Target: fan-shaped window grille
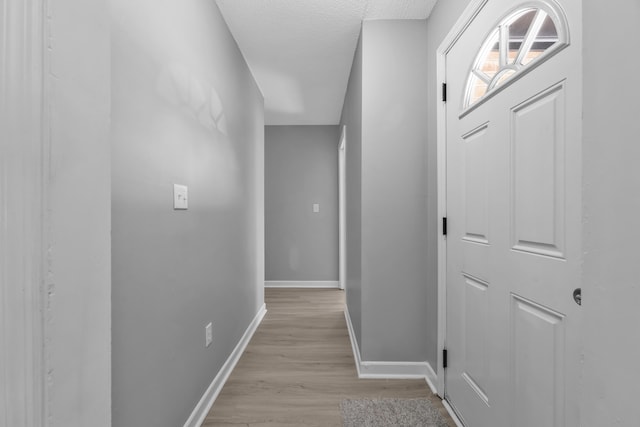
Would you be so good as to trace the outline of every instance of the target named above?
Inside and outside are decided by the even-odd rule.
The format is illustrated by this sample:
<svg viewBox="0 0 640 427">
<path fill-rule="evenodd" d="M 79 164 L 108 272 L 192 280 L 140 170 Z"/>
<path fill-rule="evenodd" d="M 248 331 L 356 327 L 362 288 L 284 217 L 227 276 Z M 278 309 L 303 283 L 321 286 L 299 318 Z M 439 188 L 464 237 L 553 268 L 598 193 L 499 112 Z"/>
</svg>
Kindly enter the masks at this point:
<svg viewBox="0 0 640 427">
<path fill-rule="evenodd" d="M 545 3 L 529 3 L 529 5 L 521 7 L 510 13 L 494 28 L 484 42 L 473 63 L 467 83 L 464 101 L 464 108 L 470 107 L 495 89 L 510 81 L 525 70 L 532 68 L 568 44 L 568 31 L 564 15 L 549 4 Z"/>
</svg>

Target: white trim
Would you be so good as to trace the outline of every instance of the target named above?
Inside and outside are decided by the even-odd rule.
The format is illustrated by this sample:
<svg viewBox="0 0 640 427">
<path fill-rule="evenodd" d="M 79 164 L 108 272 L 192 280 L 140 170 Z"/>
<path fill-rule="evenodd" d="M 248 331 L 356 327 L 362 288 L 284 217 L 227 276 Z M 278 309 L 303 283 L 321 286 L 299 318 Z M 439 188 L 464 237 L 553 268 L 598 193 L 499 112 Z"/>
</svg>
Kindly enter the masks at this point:
<svg viewBox="0 0 640 427">
<path fill-rule="evenodd" d="M 355 336 L 355 331 L 352 324 L 350 315 L 348 309 L 348 307 L 345 303 L 344 309 L 344 313 L 348 331 L 352 348 L 352 351 L 357 372 L 359 378 L 361 378 L 360 367 L 361 359 L 356 337 Z"/>
<path fill-rule="evenodd" d="M 455 412 L 448 402 L 447 400 L 443 399 L 442 402 L 443 405 L 453 420 L 457 427 L 465 427 L 464 425 Z"/>
<path fill-rule="evenodd" d="M 437 375 L 429 363 L 427 361 L 427 372 L 425 376 L 425 379 L 430 389 L 433 394 L 437 394 L 437 387 L 436 385 L 438 381 Z"/>
<path fill-rule="evenodd" d="M 239 360 L 254 334 L 264 317 L 267 311 L 264 303 L 234 349 L 194 409 L 187 421 L 185 422 L 184 427 L 200 427 L 204 421 L 207 415 Z"/>
<path fill-rule="evenodd" d="M 256 248 L 255 257 L 256 261 L 255 270 L 255 278 L 256 282 L 255 291 L 259 302 L 264 303 L 265 254 L 265 155 L 264 132 L 260 138 L 255 138 L 254 151 L 254 162 L 252 169 L 255 176 L 255 187 L 253 190 L 255 194 L 255 222 L 256 226 L 255 233 L 255 240 Z"/>
<path fill-rule="evenodd" d="M 343 125 L 342 128 L 338 151 L 339 165 L 339 178 L 338 176 L 339 186 L 338 190 L 339 196 L 339 285 L 340 289 L 345 289 L 346 283 L 346 267 L 347 263 L 346 258 L 346 125 Z"/>
<path fill-rule="evenodd" d="M 445 388 L 445 375 L 442 360 L 442 350 L 446 344 L 446 273 L 447 261 L 446 256 L 447 252 L 446 237 L 441 234 L 441 219 L 447 216 L 446 203 L 446 103 L 439 100 L 437 114 L 437 169 L 438 195 L 437 199 L 438 223 L 438 321 L 436 383 L 439 396 L 444 398 Z M 462 34 L 486 4 L 489 0 L 472 0 L 439 46 L 437 53 L 436 95 L 440 97 L 440 85 L 446 81 L 446 55 L 455 44 Z"/>
<path fill-rule="evenodd" d="M 471 0 L 468 5 L 460 16 L 440 45 L 437 52 L 440 54 L 446 55 L 455 44 L 463 33 L 479 13 L 489 0 Z"/>
<path fill-rule="evenodd" d="M 44 37 L 48 29 L 44 1 L 4 0 L 1 5 L 0 22 L 0 46 L 0 120 L 0 216 L 0 312 L 0 374 L 0 423 L 9 422 L 17 426 L 32 427 L 46 425 L 49 391 L 53 386 L 54 375 L 47 379 L 48 366 L 47 353 L 51 347 L 47 334 L 56 317 L 49 314 L 50 306 L 45 303 L 45 285 L 50 280 L 47 275 L 50 267 L 49 191 L 50 141 L 47 88 L 50 84 L 45 70 L 49 70 Z"/>
<path fill-rule="evenodd" d="M 347 306 L 345 305 L 344 313 L 353 352 L 356 369 L 359 378 L 364 379 L 425 379 L 433 391 L 431 380 L 436 375 L 428 362 L 382 361 L 362 361 L 357 341 L 355 337 L 355 333 Z"/>
<path fill-rule="evenodd" d="M 339 281 L 265 281 L 265 288 L 331 288 L 340 289 Z"/>
<path fill-rule="evenodd" d="M 404 362 L 400 361 L 396 362 L 378 361 L 360 361 L 359 378 L 366 379 L 376 378 L 381 379 L 426 379 L 430 366 L 428 362 Z"/>
</svg>

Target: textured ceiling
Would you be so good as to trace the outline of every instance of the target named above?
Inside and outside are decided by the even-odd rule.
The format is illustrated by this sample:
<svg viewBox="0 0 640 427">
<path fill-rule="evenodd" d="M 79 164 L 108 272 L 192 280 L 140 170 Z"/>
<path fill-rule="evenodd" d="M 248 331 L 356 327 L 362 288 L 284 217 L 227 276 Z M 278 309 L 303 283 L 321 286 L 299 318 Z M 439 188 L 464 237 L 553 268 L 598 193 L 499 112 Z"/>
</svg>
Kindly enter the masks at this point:
<svg viewBox="0 0 640 427">
<path fill-rule="evenodd" d="M 437 0 L 217 0 L 220 9 L 252 71 L 265 97 L 265 124 L 277 125 L 338 124 L 340 117 L 346 88 L 362 20 L 381 19 L 426 19 Z"/>
</svg>

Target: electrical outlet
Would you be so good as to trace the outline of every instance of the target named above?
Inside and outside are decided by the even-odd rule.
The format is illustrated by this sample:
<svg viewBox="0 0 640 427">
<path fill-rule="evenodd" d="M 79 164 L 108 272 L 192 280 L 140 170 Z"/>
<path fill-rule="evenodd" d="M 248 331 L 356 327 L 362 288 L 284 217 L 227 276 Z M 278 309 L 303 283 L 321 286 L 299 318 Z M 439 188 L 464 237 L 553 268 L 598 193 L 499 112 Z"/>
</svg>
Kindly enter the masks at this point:
<svg viewBox="0 0 640 427">
<path fill-rule="evenodd" d="M 211 345 L 212 341 L 212 324 L 210 321 L 205 327 L 205 347 L 209 347 Z"/>
</svg>

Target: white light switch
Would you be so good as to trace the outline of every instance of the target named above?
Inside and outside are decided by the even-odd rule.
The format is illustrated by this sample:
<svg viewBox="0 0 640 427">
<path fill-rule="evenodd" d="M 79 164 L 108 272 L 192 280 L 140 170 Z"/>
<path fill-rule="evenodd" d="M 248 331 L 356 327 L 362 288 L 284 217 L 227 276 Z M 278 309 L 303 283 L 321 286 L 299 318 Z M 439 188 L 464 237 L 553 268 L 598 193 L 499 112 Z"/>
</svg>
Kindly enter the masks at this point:
<svg viewBox="0 0 640 427">
<path fill-rule="evenodd" d="M 212 341 L 212 324 L 210 321 L 205 327 L 205 347 L 209 347 L 211 345 Z"/>
<path fill-rule="evenodd" d="M 188 187 L 184 185 L 174 184 L 174 210 L 184 210 L 188 209 Z"/>
<path fill-rule="evenodd" d="M 320 205 L 316 203 L 314 204 L 313 205 L 313 212 L 315 213 L 319 213 L 320 211 Z"/>
</svg>

